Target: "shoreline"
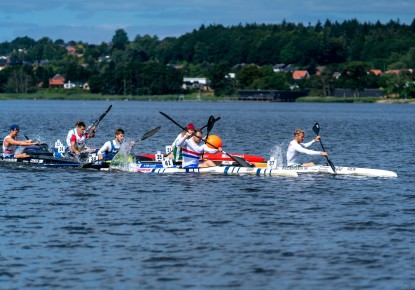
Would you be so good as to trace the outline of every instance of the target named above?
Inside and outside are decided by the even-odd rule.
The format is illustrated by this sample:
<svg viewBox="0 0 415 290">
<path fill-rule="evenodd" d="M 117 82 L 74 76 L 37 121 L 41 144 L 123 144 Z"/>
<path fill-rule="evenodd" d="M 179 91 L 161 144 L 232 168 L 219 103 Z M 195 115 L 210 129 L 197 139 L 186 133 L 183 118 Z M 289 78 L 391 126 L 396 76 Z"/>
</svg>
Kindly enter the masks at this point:
<svg viewBox="0 0 415 290">
<path fill-rule="evenodd" d="M 253 102 L 251 101 L 238 100 L 237 97 L 216 97 L 211 94 L 207 95 L 201 95 L 197 94 L 189 95 L 165 95 L 143 96 L 132 96 L 88 94 L 46 94 L 0 94 L 0 101 L 11 100 L 73 100 L 96 101 L 162 101 L 185 102 L 203 101 L 222 102 L 226 101 L 231 102 Z M 369 97 L 353 98 L 321 97 L 316 97 L 308 96 L 299 98 L 293 103 L 303 103 L 307 102 L 314 103 L 366 103 L 389 104 L 415 104 L 415 99 L 413 98 L 408 99 L 384 98 Z M 255 102 L 269 102 L 267 101 L 252 101 Z"/>
</svg>

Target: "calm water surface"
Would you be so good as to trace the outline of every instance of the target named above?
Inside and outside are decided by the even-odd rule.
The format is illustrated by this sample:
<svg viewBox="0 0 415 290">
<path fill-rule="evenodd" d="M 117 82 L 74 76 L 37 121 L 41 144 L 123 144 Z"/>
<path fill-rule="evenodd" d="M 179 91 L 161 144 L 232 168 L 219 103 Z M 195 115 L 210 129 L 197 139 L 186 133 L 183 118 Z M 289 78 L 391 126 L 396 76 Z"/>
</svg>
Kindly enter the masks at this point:
<svg viewBox="0 0 415 290">
<path fill-rule="evenodd" d="M 111 138 L 118 127 L 125 128 L 127 138 L 136 139 L 152 127 L 163 126 L 156 135 L 137 144 L 136 153 L 162 151 L 181 130 L 158 112 L 163 111 L 183 125 L 192 122 L 199 127 L 205 125 L 210 115 L 221 118 L 211 132 L 222 137 L 224 149 L 229 152 L 261 155 L 267 158 L 272 155 L 282 162 L 286 147 L 296 127 L 306 130 L 306 141 L 315 136 L 311 129 L 315 122 L 320 122 L 322 140 L 335 165 L 385 169 L 397 172 L 399 178 L 393 179 L 303 175 L 296 179 L 247 176 L 175 175 L 166 176 L 82 170 L 0 167 L 0 289 L 361 289 L 415 289 L 415 208 L 414 121 L 415 105 L 347 104 L 222 103 L 186 102 L 118 102 L 66 101 L 1 101 L 0 127 L 4 136 L 12 123 L 19 123 L 21 133 L 52 145 L 57 138 L 63 139 L 76 120 L 93 121 L 112 103 L 113 108 L 99 126 L 96 137 L 88 145 L 98 147 Z M 314 156 L 307 159 L 317 163 L 325 161 Z M 312 149 L 319 150 L 319 144 L 314 144 Z"/>
</svg>

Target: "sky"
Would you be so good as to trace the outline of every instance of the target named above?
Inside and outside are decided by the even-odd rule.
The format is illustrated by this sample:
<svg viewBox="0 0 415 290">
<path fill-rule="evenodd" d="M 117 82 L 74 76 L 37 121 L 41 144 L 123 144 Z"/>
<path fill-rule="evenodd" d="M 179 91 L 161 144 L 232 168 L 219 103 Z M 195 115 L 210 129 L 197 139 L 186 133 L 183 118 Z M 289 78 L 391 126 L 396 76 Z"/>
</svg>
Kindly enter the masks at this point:
<svg viewBox="0 0 415 290">
<path fill-rule="evenodd" d="M 35 40 L 47 37 L 53 40 L 62 39 L 66 42 L 73 40 L 93 44 L 98 44 L 111 41 L 117 29 L 124 29 L 131 41 L 138 35 L 147 35 L 156 36 L 160 39 L 167 37 L 177 37 L 198 29 L 202 25 L 206 26 L 215 24 L 227 27 L 240 24 L 244 25 L 253 23 L 278 24 L 284 20 L 288 22 L 314 25 L 319 21 L 323 23 L 327 20 L 340 22 L 355 19 L 362 23 L 379 21 L 384 24 L 391 20 L 410 25 L 415 17 L 415 0 L 202 0 L 72 0 L 58 1 L 54 0 L 0 0 L 0 42 L 12 41 L 18 37 L 29 37 Z"/>
</svg>

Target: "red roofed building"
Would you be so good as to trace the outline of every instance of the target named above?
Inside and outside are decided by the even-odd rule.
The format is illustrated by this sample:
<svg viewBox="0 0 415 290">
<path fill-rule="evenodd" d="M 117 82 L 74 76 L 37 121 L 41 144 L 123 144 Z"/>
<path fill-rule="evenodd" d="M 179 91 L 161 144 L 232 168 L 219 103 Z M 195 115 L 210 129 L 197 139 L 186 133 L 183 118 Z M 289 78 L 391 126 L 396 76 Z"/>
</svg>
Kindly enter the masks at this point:
<svg viewBox="0 0 415 290">
<path fill-rule="evenodd" d="M 308 72 L 309 71 L 303 70 L 295 70 L 294 72 L 293 70 L 292 77 L 295 80 L 305 79 L 304 78 L 308 79 L 310 76 Z"/>
<path fill-rule="evenodd" d="M 371 69 L 370 72 L 377 76 L 381 76 L 382 75 L 382 71 L 378 69 Z"/>
<path fill-rule="evenodd" d="M 49 87 L 63 87 L 65 82 L 65 78 L 61 75 L 60 74 L 56 74 L 52 79 L 49 79 Z"/>
</svg>

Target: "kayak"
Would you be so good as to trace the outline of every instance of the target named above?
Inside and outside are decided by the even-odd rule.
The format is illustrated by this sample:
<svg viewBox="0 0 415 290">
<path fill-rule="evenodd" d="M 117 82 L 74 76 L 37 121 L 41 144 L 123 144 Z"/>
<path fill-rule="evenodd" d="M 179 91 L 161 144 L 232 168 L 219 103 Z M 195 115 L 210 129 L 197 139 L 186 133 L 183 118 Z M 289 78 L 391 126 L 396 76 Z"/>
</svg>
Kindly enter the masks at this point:
<svg viewBox="0 0 415 290">
<path fill-rule="evenodd" d="M 293 171 L 295 174 L 319 174 L 342 175 L 372 177 L 397 177 L 396 173 L 392 171 L 377 169 L 350 167 L 335 166 L 336 172 L 334 173 L 330 166 L 324 165 L 319 165 L 308 167 L 266 166 L 249 167 L 231 166 L 218 166 L 206 168 L 190 169 L 183 169 L 178 165 L 172 164 L 169 159 L 167 163 L 152 161 L 142 162 L 138 161 L 134 163 L 130 162 L 125 166 L 117 164 L 112 164 L 111 169 L 133 172 L 154 173 L 187 173 L 192 172 L 226 174 L 244 174 L 267 175 L 275 176 L 273 175 L 289 176 Z"/>
<path fill-rule="evenodd" d="M 202 174 L 207 173 L 213 174 L 234 175 L 249 175 L 264 176 L 287 177 L 298 177 L 297 171 L 279 168 L 275 169 L 262 168 L 250 167 L 228 166 L 218 166 L 203 168 L 182 168 L 177 166 L 169 167 L 164 167 L 159 163 L 144 163 L 136 162 L 134 163 L 128 163 L 126 166 L 111 164 L 110 170 L 115 170 L 132 172 L 149 173 L 164 174 L 187 173 L 198 173 Z"/>
<path fill-rule="evenodd" d="M 46 150 L 46 148 L 41 149 L 35 148 L 24 148 L 23 152 L 29 154 L 29 157 L 23 158 L 4 158 L 0 153 L 0 165 L 34 166 L 41 167 L 61 167 L 84 168 L 91 168 L 96 169 L 109 168 L 109 161 L 97 161 L 97 153 L 82 153 L 77 159 L 73 156 L 66 154 L 56 154 L 56 152 Z"/>
</svg>

